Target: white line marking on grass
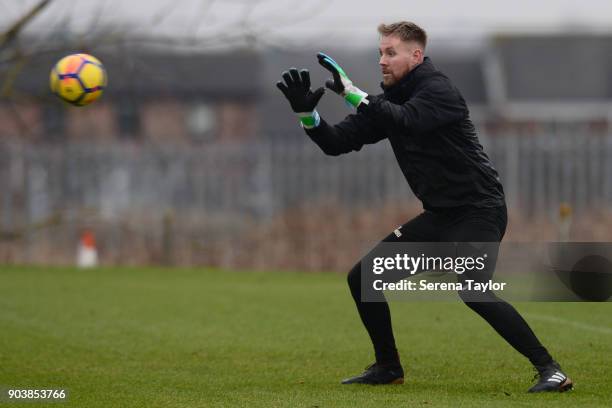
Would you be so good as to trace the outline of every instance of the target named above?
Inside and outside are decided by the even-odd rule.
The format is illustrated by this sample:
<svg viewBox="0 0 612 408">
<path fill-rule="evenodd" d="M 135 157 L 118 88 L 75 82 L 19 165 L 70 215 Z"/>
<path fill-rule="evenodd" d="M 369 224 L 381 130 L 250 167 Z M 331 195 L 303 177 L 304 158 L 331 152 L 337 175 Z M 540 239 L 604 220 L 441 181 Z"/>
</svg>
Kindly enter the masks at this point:
<svg viewBox="0 0 612 408">
<path fill-rule="evenodd" d="M 545 321 L 558 324 L 562 324 L 572 326 L 576 328 L 607 334 L 612 335 L 612 328 L 601 326 L 587 324 L 559 318 L 551 316 L 536 314 L 525 314 L 526 317 L 531 319 Z"/>
</svg>

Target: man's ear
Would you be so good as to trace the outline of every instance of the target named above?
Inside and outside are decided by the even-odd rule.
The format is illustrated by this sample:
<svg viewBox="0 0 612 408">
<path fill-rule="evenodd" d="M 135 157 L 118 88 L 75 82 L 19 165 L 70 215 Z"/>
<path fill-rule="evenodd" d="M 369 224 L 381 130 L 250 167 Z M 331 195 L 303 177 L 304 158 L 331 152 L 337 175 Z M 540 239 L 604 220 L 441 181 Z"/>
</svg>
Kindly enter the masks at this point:
<svg viewBox="0 0 612 408">
<path fill-rule="evenodd" d="M 422 48 L 418 47 L 414 49 L 413 54 L 413 55 L 417 61 L 422 61 L 424 57 L 424 53 Z"/>
</svg>

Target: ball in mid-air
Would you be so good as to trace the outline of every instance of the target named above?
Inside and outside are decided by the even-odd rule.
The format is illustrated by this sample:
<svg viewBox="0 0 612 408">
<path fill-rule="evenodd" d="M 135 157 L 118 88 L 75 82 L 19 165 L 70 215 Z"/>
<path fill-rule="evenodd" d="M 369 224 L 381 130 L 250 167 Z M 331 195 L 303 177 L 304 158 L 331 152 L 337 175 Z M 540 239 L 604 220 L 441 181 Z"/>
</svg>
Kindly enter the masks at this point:
<svg viewBox="0 0 612 408">
<path fill-rule="evenodd" d="M 87 54 L 72 54 L 61 59 L 53 68 L 50 75 L 50 86 L 53 93 L 65 101 L 76 106 L 82 106 L 87 105 L 100 98 L 107 84 L 107 74 L 101 62 L 96 58 Z"/>
</svg>

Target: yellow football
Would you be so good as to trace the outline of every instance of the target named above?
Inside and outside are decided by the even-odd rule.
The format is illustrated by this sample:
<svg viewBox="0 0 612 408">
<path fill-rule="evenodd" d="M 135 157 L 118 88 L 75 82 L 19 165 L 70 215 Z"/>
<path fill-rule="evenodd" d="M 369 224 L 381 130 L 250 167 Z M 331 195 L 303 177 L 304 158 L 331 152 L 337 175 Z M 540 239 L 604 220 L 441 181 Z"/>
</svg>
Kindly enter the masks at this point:
<svg viewBox="0 0 612 408">
<path fill-rule="evenodd" d="M 63 100 L 75 106 L 82 106 L 87 105 L 99 99 L 107 85 L 107 74 L 101 62 L 96 58 L 87 54 L 73 54 L 63 58 L 52 68 L 50 76 L 50 83 L 51 91 Z"/>
</svg>

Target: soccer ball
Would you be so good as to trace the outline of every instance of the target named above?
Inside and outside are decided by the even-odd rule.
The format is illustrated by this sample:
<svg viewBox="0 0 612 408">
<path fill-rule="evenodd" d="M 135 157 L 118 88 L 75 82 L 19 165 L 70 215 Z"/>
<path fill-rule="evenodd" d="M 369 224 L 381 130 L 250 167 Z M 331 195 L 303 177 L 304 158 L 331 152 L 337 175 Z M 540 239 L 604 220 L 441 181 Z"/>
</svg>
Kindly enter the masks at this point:
<svg viewBox="0 0 612 408">
<path fill-rule="evenodd" d="M 107 84 L 107 77 L 106 72 L 101 62 L 93 56 L 86 54 L 73 54 L 63 58 L 52 68 L 50 76 L 50 86 L 53 93 L 65 101 L 76 106 L 82 106 L 90 104 L 99 98 L 102 94 Z"/>
</svg>

